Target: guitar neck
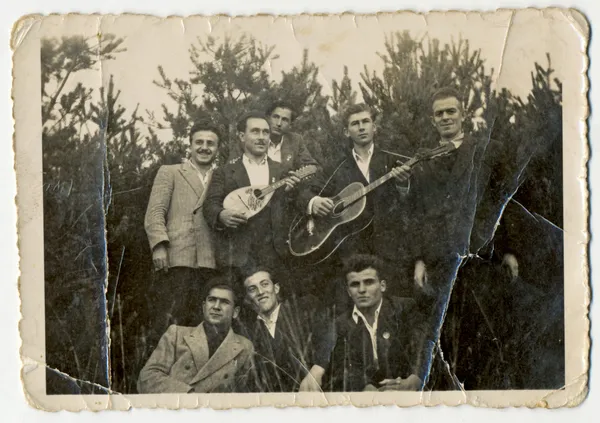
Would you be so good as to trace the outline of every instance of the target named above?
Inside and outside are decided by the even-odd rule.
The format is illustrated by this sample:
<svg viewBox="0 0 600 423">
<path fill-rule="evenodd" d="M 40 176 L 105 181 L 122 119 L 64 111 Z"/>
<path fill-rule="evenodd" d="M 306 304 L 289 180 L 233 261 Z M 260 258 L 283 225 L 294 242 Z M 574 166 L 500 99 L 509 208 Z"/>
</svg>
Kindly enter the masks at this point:
<svg viewBox="0 0 600 423">
<path fill-rule="evenodd" d="M 391 172 L 389 172 L 355 193 L 346 198 L 349 203 L 353 203 L 369 193 L 373 190 L 382 185 L 394 177 Z M 410 168 L 416 164 L 420 159 L 415 157 L 403 164 Z"/>
</svg>

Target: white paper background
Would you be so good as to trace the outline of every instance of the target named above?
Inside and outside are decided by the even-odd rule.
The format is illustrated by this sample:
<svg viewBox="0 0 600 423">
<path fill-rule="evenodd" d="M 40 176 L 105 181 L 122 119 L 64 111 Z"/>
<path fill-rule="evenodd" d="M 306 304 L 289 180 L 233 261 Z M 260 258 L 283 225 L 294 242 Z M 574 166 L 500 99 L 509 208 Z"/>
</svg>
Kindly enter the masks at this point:
<svg viewBox="0 0 600 423">
<path fill-rule="evenodd" d="M 357 409 L 348 407 L 323 409 L 262 409 L 229 411 L 195 410 L 190 411 L 136 410 L 130 412 L 92 413 L 48 413 L 34 410 L 26 403 L 19 378 L 20 364 L 18 353 L 20 342 L 18 333 L 19 307 L 17 282 L 18 262 L 14 197 L 16 193 L 12 146 L 11 57 L 9 38 L 13 23 L 21 16 L 30 13 L 120 13 L 124 12 L 153 14 L 158 16 L 220 13 L 237 14 L 274 13 L 331 13 L 351 11 L 364 13 L 405 9 L 424 11 L 435 9 L 492 10 L 498 7 L 555 6 L 576 7 L 586 14 L 591 24 L 594 38 L 595 21 L 600 22 L 598 0 L 548 1 L 527 1 L 423 0 L 419 2 L 402 0 L 329 0 L 298 0 L 287 5 L 281 0 L 258 1 L 222 0 L 209 3 L 190 0 L 172 0 L 161 2 L 126 0 L 91 0 L 85 3 L 80 0 L 21 0 L 4 3 L 0 17 L 5 36 L 1 51 L 3 60 L 0 96 L 4 97 L 0 118 L 3 140 L 0 146 L 0 225 L 2 237 L 0 260 L 2 275 L 0 287 L 0 334 L 2 341 L 0 352 L 0 420 L 7 422 L 33 421 L 90 422 L 108 418 L 115 422 L 126 421 L 163 422 L 167 420 L 189 421 L 206 420 L 229 422 L 243 419 L 244 423 L 280 419 L 287 422 L 322 421 L 357 422 L 373 420 L 384 421 L 415 421 L 439 419 L 445 422 L 480 421 L 492 422 L 509 420 L 513 422 L 537 421 L 575 422 L 597 420 L 593 417 L 600 409 L 600 396 L 598 363 L 600 359 L 598 348 L 593 348 L 591 354 L 592 361 L 590 395 L 579 408 L 563 410 L 486 410 L 465 406 L 454 408 L 449 407 L 400 409 L 388 407 Z M 600 217 L 597 211 L 600 206 L 600 160 L 597 156 L 600 146 L 597 136 L 600 132 L 599 121 L 593 117 L 590 121 L 591 161 L 589 166 L 591 186 L 597 188 L 591 192 L 592 233 L 600 233 Z M 590 74 L 592 90 L 590 94 L 590 104 L 600 104 L 600 96 L 593 83 L 599 81 L 594 59 L 600 60 L 598 43 L 592 39 L 590 46 L 591 63 Z M 592 260 L 592 290 L 600 273 L 594 266 L 594 256 L 600 264 L 600 244 L 592 242 L 590 253 Z M 592 306 L 592 342 L 600 337 L 600 331 L 596 319 L 600 319 L 600 309 L 596 300 Z"/>
</svg>

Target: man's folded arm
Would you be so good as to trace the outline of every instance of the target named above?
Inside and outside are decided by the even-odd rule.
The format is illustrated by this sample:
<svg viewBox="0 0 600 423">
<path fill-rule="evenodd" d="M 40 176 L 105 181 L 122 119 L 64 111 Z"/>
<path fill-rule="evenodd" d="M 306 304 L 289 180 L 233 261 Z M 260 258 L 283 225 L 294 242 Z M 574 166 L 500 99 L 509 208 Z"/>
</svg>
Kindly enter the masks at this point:
<svg viewBox="0 0 600 423">
<path fill-rule="evenodd" d="M 170 373 L 172 367 L 176 360 L 176 344 L 178 335 L 176 326 L 172 324 L 161 338 L 156 348 L 140 373 L 138 380 L 138 393 L 187 393 L 193 391 L 191 386 L 171 376 Z"/>
</svg>

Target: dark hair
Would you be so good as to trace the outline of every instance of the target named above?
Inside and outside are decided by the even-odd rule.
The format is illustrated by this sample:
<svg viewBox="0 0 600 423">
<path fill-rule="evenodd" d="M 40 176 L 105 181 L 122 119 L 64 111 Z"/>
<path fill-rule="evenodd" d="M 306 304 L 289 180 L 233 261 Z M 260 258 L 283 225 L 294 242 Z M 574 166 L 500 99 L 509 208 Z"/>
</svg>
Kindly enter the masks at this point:
<svg viewBox="0 0 600 423">
<path fill-rule="evenodd" d="M 238 132 L 245 132 L 247 127 L 247 121 L 252 118 L 261 119 L 265 120 L 270 126 L 269 120 L 267 118 L 265 114 L 259 111 L 253 110 L 243 114 L 239 119 L 237 123 L 237 127 L 236 127 Z"/>
<path fill-rule="evenodd" d="M 462 97 L 456 89 L 452 87 L 442 87 L 434 92 L 430 99 L 430 105 L 433 109 L 433 103 L 438 100 L 450 98 L 456 98 L 459 103 L 462 109 Z"/>
<path fill-rule="evenodd" d="M 370 115 L 372 120 L 375 121 L 377 114 L 371 107 L 364 103 L 357 104 L 351 105 L 344 110 L 342 114 L 342 121 L 345 127 L 347 127 L 349 123 L 349 119 L 351 115 L 363 112 L 368 112 Z"/>
<path fill-rule="evenodd" d="M 383 272 L 384 274 L 384 265 L 381 259 L 373 255 L 363 254 L 356 254 L 350 256 L 344 263 L 343 272 L 345 278 L 349 273 L 354 272 L 360 272 L 369 268 L 371 268 L 375 270 L 380 279 L 384 279 Z"/>
<path fill-rule="evenodd" d="M 201 131 L 211 131 L 217 136 L 219 144 L 221 140 L 221 134 L 218 126 L 211 121 L 207 119 L 204 120 L 200 120 L 194 123 L 191 128 L 189 132 L 189 139 L 191 144 L 192 138 L 195 133 Z"/>
<path fill-rule="evenodd" d="M 239 294 L 236 290 L 233 283 L 232 284 L 231 277 L 224 275 L 218 275 L 210 279 L 204 288 L 203 293 L 203 303 L 210 293 L 212 289 L 218 288 L 219 289 L 229 290 L 232 294 L 234 301 L 234 306 L 239 304 Z"/>
<path fill-rule="evenodd" d="M 291 112 L 291 121 L 294 121 L 297 116 L 297 113 L 294 107 L 288 102 L 284 100 L 277 100 L 273 102 L 272 102 L 266 110 L 266 116 L 270 117 L 273 112 L 276 108 L 289 109 Z"/>
</svg>

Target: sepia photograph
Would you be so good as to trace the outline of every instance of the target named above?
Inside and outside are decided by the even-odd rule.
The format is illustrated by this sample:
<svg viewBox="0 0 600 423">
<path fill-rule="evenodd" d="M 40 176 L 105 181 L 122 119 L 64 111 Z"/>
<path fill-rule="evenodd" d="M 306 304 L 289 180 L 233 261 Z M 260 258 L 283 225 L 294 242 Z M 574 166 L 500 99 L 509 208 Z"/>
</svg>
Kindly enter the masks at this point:
<svg viewBox="0 0 600 423">
<path fill-rule="evenodd" d="M 15 141 L 21 266 L 23 380 L 29 402 L 43 409 L 166 407 L 356 404 L 524 406 L 558 407 L 580 403 L 587 393 L 588 319 L 586 88 L 588 25 L 582 13 L 567 9 L 522 9 L 480 13 L 450 12 L 228 17 L 224 16 L 156 17 L 140 15 L 28 16 L 13 29 Z"/>
</svg>

